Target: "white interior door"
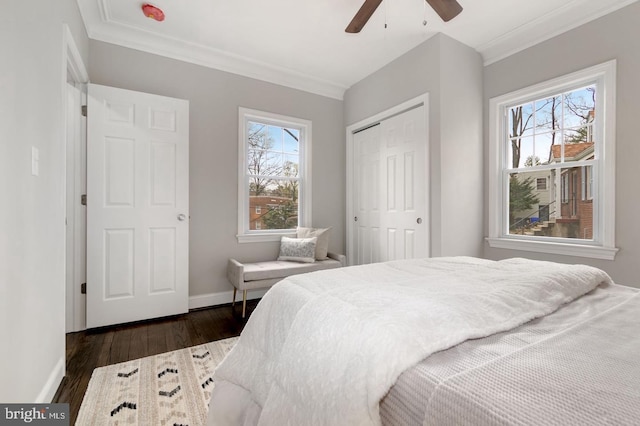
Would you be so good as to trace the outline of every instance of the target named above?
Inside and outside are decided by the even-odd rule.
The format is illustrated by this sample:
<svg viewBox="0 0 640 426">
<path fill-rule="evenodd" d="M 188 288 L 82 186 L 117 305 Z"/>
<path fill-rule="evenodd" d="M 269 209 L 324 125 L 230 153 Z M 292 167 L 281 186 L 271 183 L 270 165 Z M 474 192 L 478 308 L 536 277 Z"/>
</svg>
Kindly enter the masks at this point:
<svg viewBox="0 0 640 426">
<path fill-rule="evenodd" d="M 81 286 L 86 280 L 86 214 L 85 207 L 81 203 L 81 194 L 85 193 L 85 186 L 86 182 L 85 173 L 86 162 L 85 158 L 84 119 L 81 114 L 81 107 L 84 95 L 80 89 L 73 83 L 67 83 L 66 140 L 66 253 L 66 332 L 75 332 L 85 328 L 85 299 L 81 291 Z"/>
<path fill-rule="evenodd" d="M 90 328 L 188 312 L 188 231 L 189 205 L 188 170 L 188 101 L 91 84 L 88 89 L 87 205 L 87 327 Z"/>
<path fill-rule="evenodd" d="M 423 105 L 381 121 L 377 124 L 353 135 L 354 171 L 354 228 L 352 237 L 355 257 L 352 264 L 362 264 L 399 259 L 427 257 L 429 253 L 429 224 L 427 206 L 428 178 L 427 167 L 427 131 L 425 106 Z"/>
</svg>

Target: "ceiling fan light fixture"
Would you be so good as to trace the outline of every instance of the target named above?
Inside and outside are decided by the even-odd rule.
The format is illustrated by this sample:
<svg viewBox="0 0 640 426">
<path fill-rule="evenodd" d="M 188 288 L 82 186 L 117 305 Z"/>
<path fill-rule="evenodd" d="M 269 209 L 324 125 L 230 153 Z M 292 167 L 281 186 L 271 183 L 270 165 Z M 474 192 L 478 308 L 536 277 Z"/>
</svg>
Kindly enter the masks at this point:
<svg viewBox="0 0 640 426">
<path fill-rule="evenodd" d="M 160 22 L 164 20 L 165 18 L 164 12 L 159 8 L 150 4 L 147 3 L 142 5 L 142 10 L 145 16 Z"/>
</svg>

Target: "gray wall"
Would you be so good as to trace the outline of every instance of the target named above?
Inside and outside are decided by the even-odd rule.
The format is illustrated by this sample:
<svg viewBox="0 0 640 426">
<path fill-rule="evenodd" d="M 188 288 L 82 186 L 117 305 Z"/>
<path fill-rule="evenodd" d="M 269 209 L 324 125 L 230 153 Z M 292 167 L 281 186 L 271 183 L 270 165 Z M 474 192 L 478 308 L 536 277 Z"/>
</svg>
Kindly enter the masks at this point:
<svg viewBox="0 0 640 426">
<path fill-rule="evenodd" d="M 347 125 L 352 124 L 427 92 L 430 98 L 429 132 L 431 223 L 431 252 L 433 256 L 456 255 L 469 255 L 480 256 L 482 251 L 483 220 L 482 175 L 482 65 L 480 55 L 472 49 L 442 34 L 438 34 L 348 89 L 345 95 L 345 120 Z"/>
<path fill-rule="evenodd" d="M 344 254 L 345 164 L 343 102 L 293 89 L 97 41 L 91 40 L 90 46 L 89 74 L 92 83 L 185 99 L 190 101 L 190 265 L 189 277 L 190 295 L 195 296 L 228 291 L 232 288 L 225 277 L 227 258 L 233 257 L 241 261 L 251 261 L 276 259 L 280 243 L 237 243 L 237 228 L 238 124 L 238 106 L 312 120 L 313 129 L 312 179 L 313 187 L 313 227 L 333 227 L 330 240 L 330 250 Z"/>
<path fill-rule="evenodd" d="M 88 64 L 88 41 L 75 0 L 30 0 L 3 1 L 0 22 L 0 143 L 0 250 L 0 402 L 49 402 L 65 372 L 65 151 L 64 128 L 65 99 L 63 89 L 66 78 L 66 66 L 63 61 L 63 23 L 68 23 L 84 61 Z M 39 148 L 40 172 L 39 177 L 31 176 L 31 146 Z"/>
<path fill-rule="evenodd" d="M 485 131 L 485 153 L 487 160 L 490 141 L 488 133 L 488 109 L 489 99 L 521 88 L 617 58 L 616 155 L 616 245 L 620 250 L 614 261 L 597 260 L 490 248 L 485 243 L 484 256 L 491 259 L 499 259 L 516 256 L 572 263 L 584 263 L 599 267 L 608 272 L 617 283 L 640 287 L 638 262 L 640 258 L 640 227 L 638 223 L 638 214 L 640 207 L 638 192 L 638 160 L 640 156 L 640 144 L 638 140 L 638 118 L 640 114 L 640 84 L 637 79 L 640 74 L 640 2 L 634 4 L 511 56 L 503 60 L 485 67 L 484 79 Z M 488 187 L 485 187 L 485 209 L 488 209 Z M 485 227 L 485 236 L 489 230 Z"/>
</svg>

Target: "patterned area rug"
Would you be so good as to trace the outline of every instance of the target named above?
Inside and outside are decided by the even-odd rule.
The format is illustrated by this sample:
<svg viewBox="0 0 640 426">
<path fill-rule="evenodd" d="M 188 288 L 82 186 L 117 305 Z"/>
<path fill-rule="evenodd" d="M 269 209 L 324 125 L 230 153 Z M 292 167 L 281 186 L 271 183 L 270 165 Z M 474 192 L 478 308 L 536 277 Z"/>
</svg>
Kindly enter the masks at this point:
<svg viewBox="0 0 640 426">
<path fill-rule="evenodd" d="M 213 385 L 213 371 L 237 341 L 237 337 L 201 345 L 95 369 L 92 375 L 79 412 L 76 425 L 187 425 L 192 426 L 203 425 L 206 421 L 209 401 Z"/>
</svg>

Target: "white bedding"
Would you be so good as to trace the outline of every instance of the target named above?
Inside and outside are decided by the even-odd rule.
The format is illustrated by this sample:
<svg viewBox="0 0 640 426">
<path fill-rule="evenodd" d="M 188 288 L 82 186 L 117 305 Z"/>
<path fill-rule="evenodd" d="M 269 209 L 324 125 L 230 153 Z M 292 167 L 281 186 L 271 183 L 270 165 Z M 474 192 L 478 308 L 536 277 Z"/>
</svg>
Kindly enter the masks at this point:
<svg viewBox="0 0 640 426">
<path fill-rule="evenodd" d="M 388 426 L 473 425 L 565 426 L 569 425 L 598 426 L 606 424 L 637 425 L 640 417 L 640 340 L 636 335 L 640 325 L 640 290 L 616 285 L 602 285 L 595 290 L 551 314 L 534 320 L 514 329 L 479 339 L 470 340 L 430 356 L 403 372 L 380 404 L 381 423 Z"/>
<path fill-rule="evenodd" d="M 210 407 L 209 424 L 314 425 L 355 425 L 380 424 L 379 403 L 401 373 L 429 355 L 469 339 L 482 337 L 514 328 L 530 320 L 553 312 L 560 306 L 590 291 L 603 282 L 611 283 L 610 278 L 601 270 L 581 265 L 566 265 L 517 259 L 497 262 L 468 258 L 439 258 L 393 262 L 332 270 L 291 277 L 274 286 L 265 296 L 252 315 L 238 343 L 215 373 L 216 384 Z M 244 412 L 233 412 L 225 403 L 224 392 L 232 390 L 250 397 L 251 403 L 238 407 Z"/>
</svg>

